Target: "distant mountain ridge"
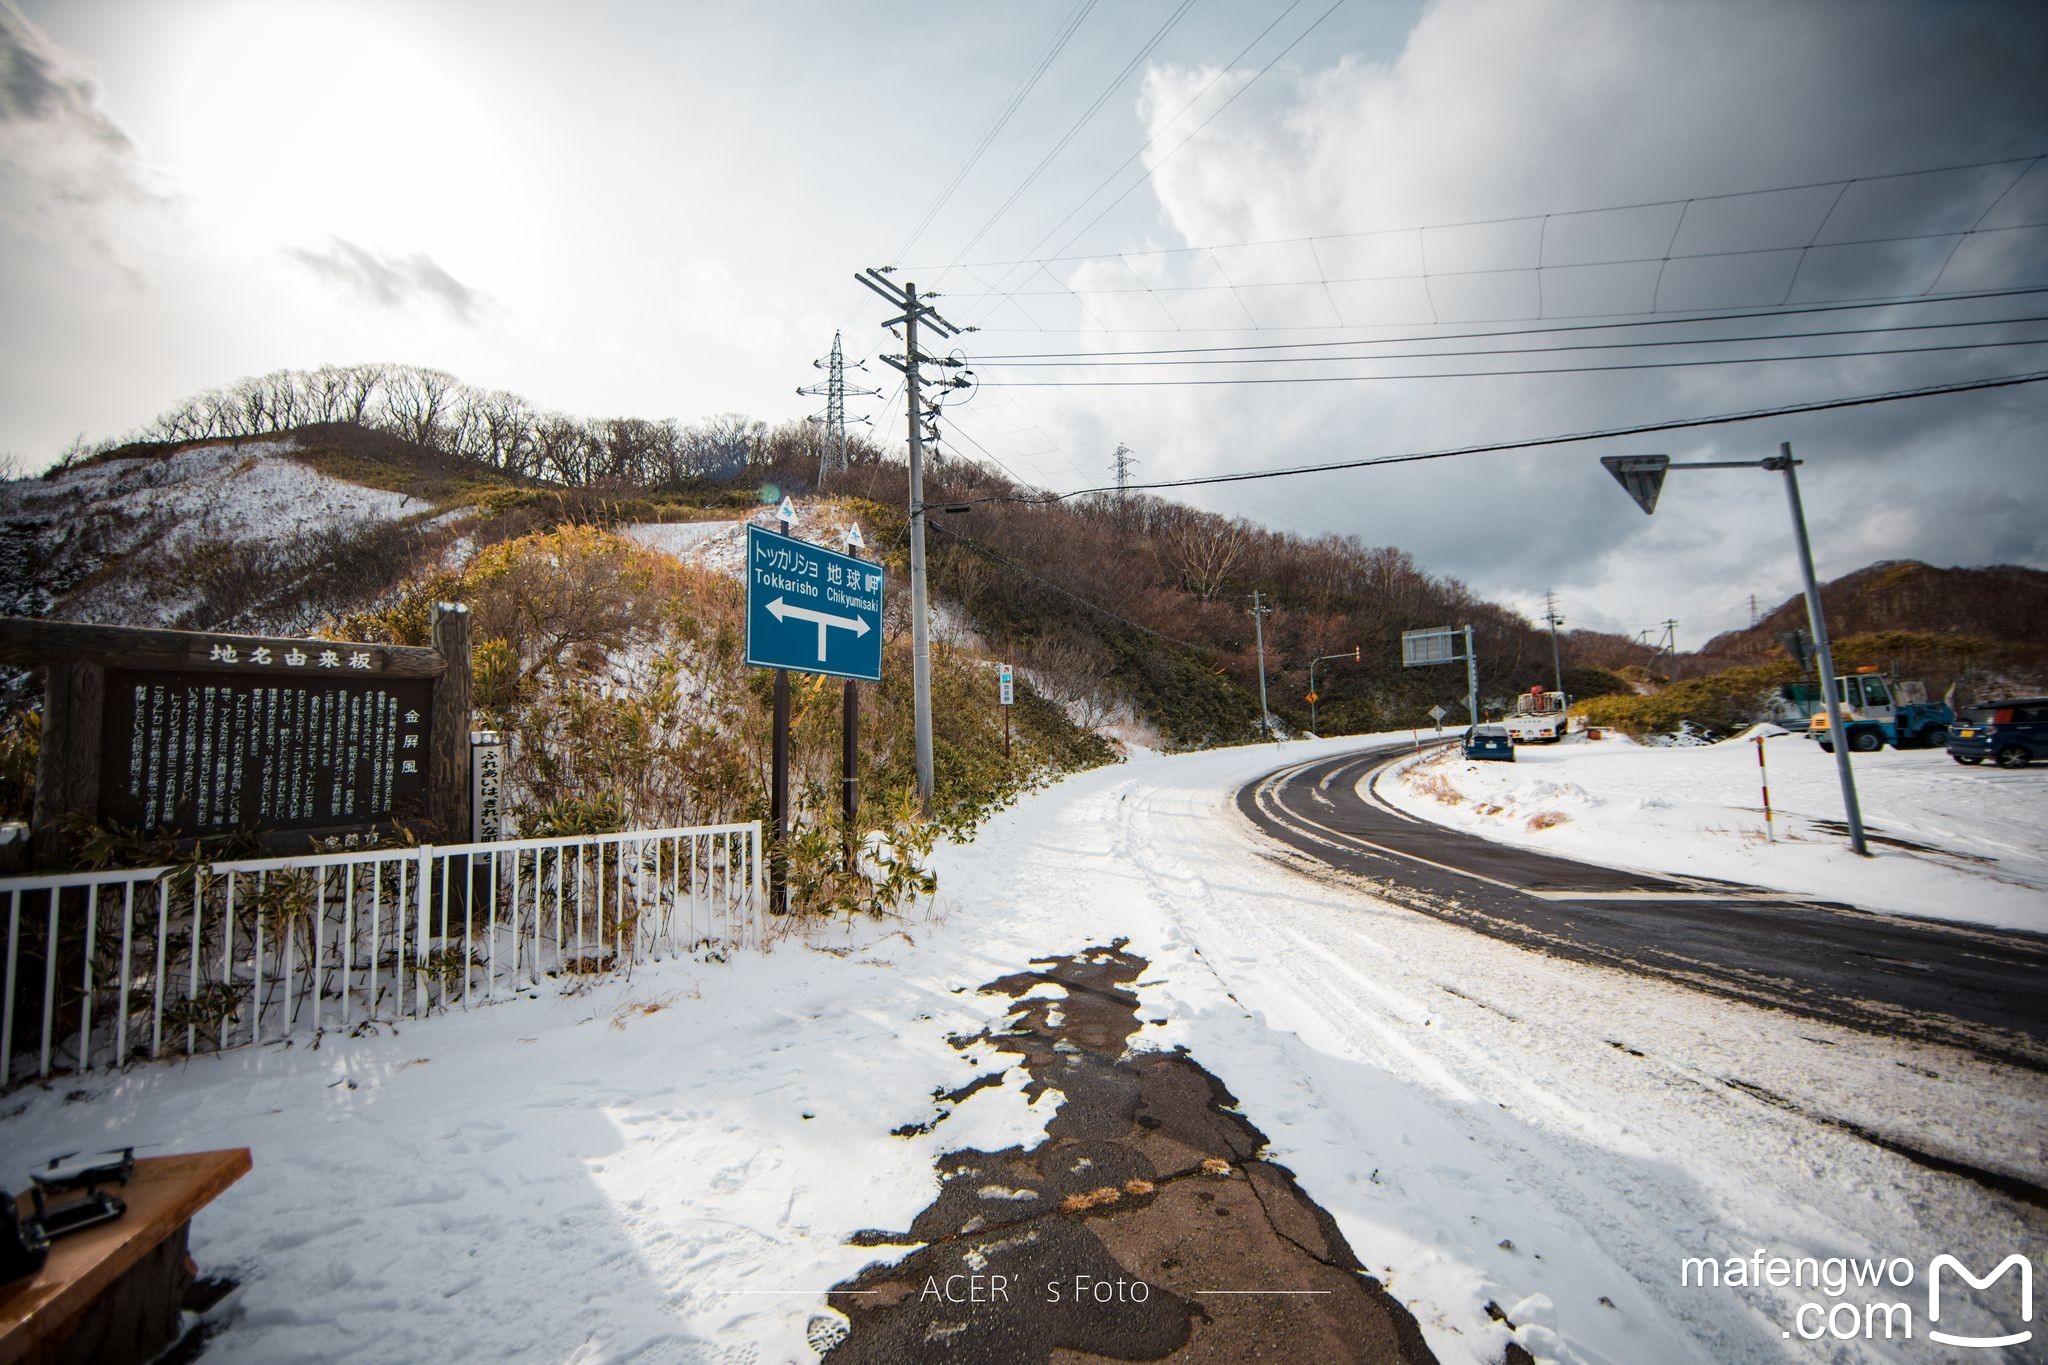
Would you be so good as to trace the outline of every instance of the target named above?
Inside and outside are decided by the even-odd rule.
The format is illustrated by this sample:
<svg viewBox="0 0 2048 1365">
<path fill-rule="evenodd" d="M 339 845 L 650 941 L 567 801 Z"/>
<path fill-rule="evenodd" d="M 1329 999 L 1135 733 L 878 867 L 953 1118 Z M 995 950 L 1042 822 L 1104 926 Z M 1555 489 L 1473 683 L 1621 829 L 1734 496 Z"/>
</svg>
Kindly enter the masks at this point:
<svg viewBox="0 0 2048 1365">
<path fill-rule="evenodd" d="M 2007 643 L 2048 645 L 2048 572 L 2013 565 L 1939 568 L 1917 560 L 1887 560 L 1851 572 L 1823 585 L 1820 593 L 1831 637 L 1902 631 L 1981 637 Z M 1783 655 L 1777 634 L 1808 626 L 1804 595 L 1791 597 L 1761 617 L 1755 626 L 1721 634 L 1708 641 L 1697 653 L 1729 664 Z"/>
</svg>

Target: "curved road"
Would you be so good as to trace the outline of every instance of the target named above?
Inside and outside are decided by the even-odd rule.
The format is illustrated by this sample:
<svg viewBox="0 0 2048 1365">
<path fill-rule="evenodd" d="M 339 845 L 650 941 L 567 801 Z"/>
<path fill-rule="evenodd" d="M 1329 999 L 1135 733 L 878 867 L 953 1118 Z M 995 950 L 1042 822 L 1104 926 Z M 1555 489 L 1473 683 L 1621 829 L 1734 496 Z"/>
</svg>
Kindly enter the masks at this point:
<svg viewBox="0 0 2048 1365">
<path fill-rule="evenodd" d="M 1411 751 L 1402 744 L 1280 768 L 1239 790 L 1239 808 L 1265 832 L 1320 863 L 1365 881 L 1378 896 L 1523 946 L 1666 979 L 1752 1003 L 1791 1010 L 1874 1032 L 1944 1043 L 2035 1070 L 2048 1070 L 2048 937 L 1882 915 L 1805 897 L 1697 878 L 1660 876 L 1580 863 L 1490 841 L 1401 813 L 1369 793 L 1376 770 Z"/>
</svg>

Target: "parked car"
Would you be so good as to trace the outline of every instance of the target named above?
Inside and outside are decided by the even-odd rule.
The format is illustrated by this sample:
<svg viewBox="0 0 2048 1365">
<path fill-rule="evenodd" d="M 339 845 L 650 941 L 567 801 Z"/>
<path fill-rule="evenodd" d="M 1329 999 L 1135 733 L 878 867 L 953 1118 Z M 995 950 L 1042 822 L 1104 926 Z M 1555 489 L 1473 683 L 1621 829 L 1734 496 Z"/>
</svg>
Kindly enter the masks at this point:
<svg viewBox="0 0 2048 1365">
<path fill-rule="evenodd" d="M 1483 724 L 1469 728 L 1463 737 L 1462 751 L 1464 758 L 1514 762 L 1515 758 L 1513 741 L 1505 725 L 1497 724 Z"/>
<path fill-rule="evenodd" d="M 2034 761 L 2048 760 L 2048 697 L 2032 697 L 1998 701 L 1966 708 L 1951 729 L 1946 749 L 1955 762 L 1975 766 L 1990 757 L 2001 767 L 2020 768 Z"/>
</svg>

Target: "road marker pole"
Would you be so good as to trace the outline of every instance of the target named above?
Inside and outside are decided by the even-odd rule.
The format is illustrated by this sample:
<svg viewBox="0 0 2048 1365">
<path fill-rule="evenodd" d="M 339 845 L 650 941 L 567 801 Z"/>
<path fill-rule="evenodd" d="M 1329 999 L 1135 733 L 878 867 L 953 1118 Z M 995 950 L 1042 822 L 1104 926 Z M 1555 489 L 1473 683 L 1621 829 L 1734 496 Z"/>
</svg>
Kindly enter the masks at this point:
<svg viewBox="0 0 2048 1365">
<path fill-rule="evenodd" d="M 1772 810 L 1769 794 L 1764 742 L 1765 735 L 1759 734 L 1753 737 L 1757 748 L 1764 815 L 1768 842 L 1774 843 L 1775 839 Z"/>
</svg>

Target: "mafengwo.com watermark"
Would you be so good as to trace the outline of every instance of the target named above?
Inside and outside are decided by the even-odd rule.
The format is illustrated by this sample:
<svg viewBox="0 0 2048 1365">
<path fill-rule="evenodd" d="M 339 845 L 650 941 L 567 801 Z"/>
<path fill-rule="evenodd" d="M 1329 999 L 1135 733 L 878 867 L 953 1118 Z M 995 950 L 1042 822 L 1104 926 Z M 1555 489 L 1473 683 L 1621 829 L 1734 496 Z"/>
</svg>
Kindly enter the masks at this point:
<svg viewBox="0 0 2048 1365">
<path fill-rule="evenodd" d="M 1923 1267 L 1908 1259 L 1782 1257 L 1757 1248 L 1749 1257 L 1685 1258 L 1681 1260 L 1681 1286 L 1689 1288 L 1739 1288 L 1812 1289 L 1816 1296 L 1796 1305 L 1782 1336 L 1810 1341 L 1926 1340 L 1952 1347 L 1998 1349 L 2024 1344 L 2034 1339 L 2032 1265 L 2026 1256 L 2012 1253 L 1982 1276 L 1954 1255 L 1937 1254 Z M 1955 1322 L 1958 1282 L 1981 1292 L 1984 1308 L 1997 1318 L 2000 1330 L 1988 1333 L 1981 1326 L 1965 1334 Z M 1943 1278 L 1949 1282 L 1949 1327 L 1943 1328 Z M 2011 1273 L 2014 1287 L 1989 1293 Z"/>
</svg>

